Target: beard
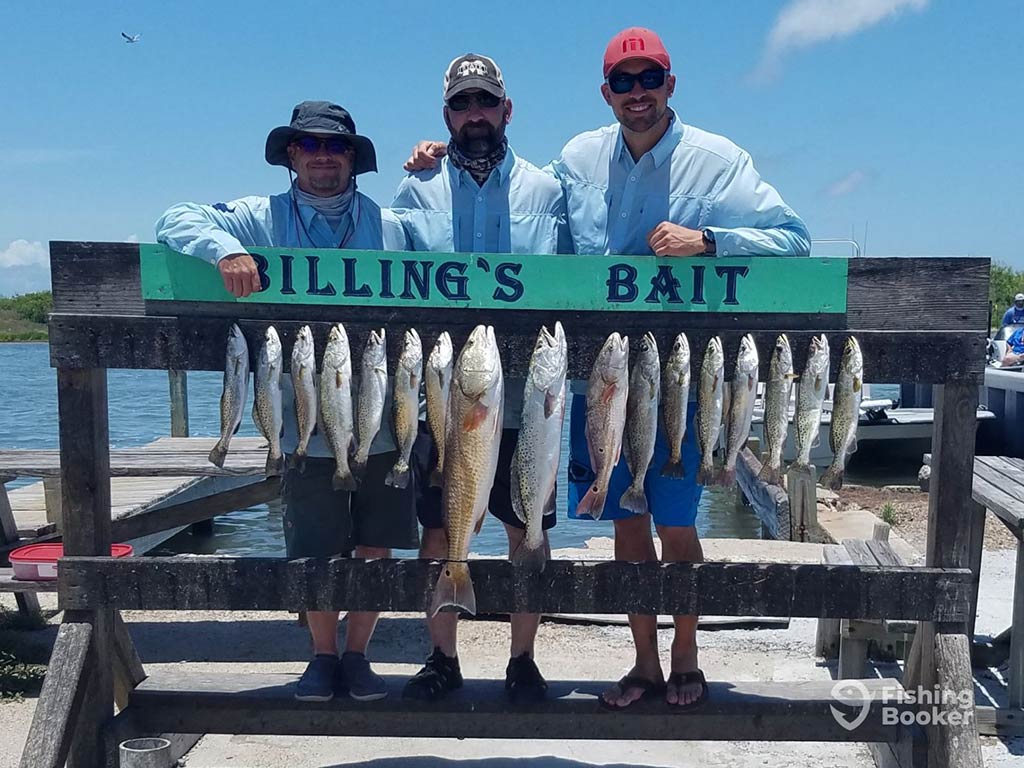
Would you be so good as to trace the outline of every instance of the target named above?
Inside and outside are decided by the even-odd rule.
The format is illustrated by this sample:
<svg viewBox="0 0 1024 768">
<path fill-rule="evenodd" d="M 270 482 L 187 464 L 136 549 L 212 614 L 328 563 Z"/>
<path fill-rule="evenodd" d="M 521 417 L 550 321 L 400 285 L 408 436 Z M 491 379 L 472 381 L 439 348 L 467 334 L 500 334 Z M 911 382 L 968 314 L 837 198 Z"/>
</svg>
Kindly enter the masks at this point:
<svg viewBox="0 0 1024 768">
<path fill-rule="evenodd" d="M 658 103 L 653 100 L 641 99 L 621 106 L 618 116 L 619 122 L 630 131 L 637 133 L 642 133 L 651 129 L 663 119 L 667 111 L 667 107 L 658 110 Z M 636 104 L 650 104 L 653 108 L 638 116 L 625 108 Z"/>
<path fill-rule="evenodd" d="M 481 121 L 464 125 L 457 133 L 453 133 L 452 138 L 455 143 L 466 156 L 473 159 L 485 157 L 500 146 L 504 138 L 504 121 L 496 128 L 487 122 Z"/>
</svg>

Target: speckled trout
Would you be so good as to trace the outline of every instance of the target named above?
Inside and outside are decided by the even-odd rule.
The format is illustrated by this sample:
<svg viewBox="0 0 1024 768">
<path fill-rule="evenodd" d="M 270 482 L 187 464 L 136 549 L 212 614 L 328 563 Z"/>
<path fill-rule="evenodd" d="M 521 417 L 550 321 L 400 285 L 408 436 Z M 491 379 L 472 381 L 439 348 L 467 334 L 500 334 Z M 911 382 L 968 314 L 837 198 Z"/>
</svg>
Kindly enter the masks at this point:
<svg viewBox="0 0 1024 768">
<path fill-rule="evenodd" d="M 619 506 L 636 514 L 647 514 L 649 510 L 644 488 L 644 482 L 653 454 L 657 431 L 660 390 L 660 361 L 656 340 L 650 332 L 640 340 L 637 356 L 633 364 L 629 380 L 623 450 L 632 478 L 631 484 L 620 497 Z"/>
<path fill-rule="evenodd" d="M 358 483 L 350 470 L 349 460 L 355 446 L 353 411 L 353 380 L 349 341 L 343 325 L 339 323 L 331 329 L 324 355 L 320 384 L 320 426 L 336 462 L 336 468 L 332 480 L 332 487 L 337 490 L 355 491 Z"/>
<path fill-rule="evenodd" d="M 249 358 L 247 342 L 237 324 L 232 324 L 228 336 L 222 393 L 220 403 L 221 427 L 220 438 L 208 455 L 209 461 L 219 467 L 223 467 L 232 437 L 239 429 L 248 392 L 249 366 Z"/>
<path fill-rule="evenodd" d="M 778 486 L 782 481 L 783 448 L 789 429 L 789 406 L 794 377 L 792 352 L 787 336 L 783 333 L 777 339 L 770 363 L 769 377 L 765 387 L 763 429 L 767 452 L 759 477 L 764 482 Z"/>
<path fill-rule="evenodd" d="M 543 516 L 555 513 L 555 497 L 566 392 L 567 348 L 564 332 L 560 323 L 556 322 L 553 335 L 544 327 L 540 330 L 530 362 L 523 397 L 523 405 L 517 443 L 511 462 L 511 503 L 516 514 L 526 527 L 525 542 L 512 553 L 512 561 L 532 571 L 543 571 L 549 555 L 544 547 Z"/>
<path fill-rule="evenodd" d="M 414 443 L 418 434 L 419 414 L 419 396 L 423 375 L 423 361 L 422 344 L 416 329 L 409 329 L 405 334 L 403 348 L 397 363 L 395 375 L 392 405 L 392 420 L 394 441 L 399 454 L 395 464 L 385 478 L 385 484 L 398 488 L 408 488 L 411 472 L 410 459 Z"/>
<path fill-rule="evenodd" d="M 264 341 L 259 353 L 255 378 L 255 392 L 252 416 L 254 422 L 268 442 L 268 453 L 265 472 L 268 477 L 282 474 L 283 456 L 280 442 L 282 433 L 283 415 L 282 396 L 280 379 L 283 368 L 283 354 L 281 342 L 275 328 L 270 326 L 266 329 Z"/>
<path fill-rule="evenodd" d="M 685 473 L 682 461 L 682 447 L 687 425 L 687 414 L 691 376 L 690 361 L 690 349 L 685 333 L 680 333 L 675 339 L 672 350 L 664 366 L 661 388 L 661 413 L 669 448 L 669 458 L 661 469 L 661 475 L 669 477 L 683 477 Z"/>
<path fill-rule="evenodd" d="M 430 612 L 434 616 L 442 607 L 453 606 L 476 614 L 476 601 L 467 561 L 470 542 L 474 530 L 479 530 L 486 512 L 496 470 L 502 427 L 504 392 L 502 368 L 493 328 L 480 325 L 475 328 L 461 351 L 455 366 L 450 396 L 445 443 L 446 456 L 443 469 L 442 506 L 448 543 L 448 554 L 434 591 Z"/>
<path fill-rule="evenodd" d="M 725 464 L 718 481 L 721 485 L 730 486 L 735 483 L 736 463 L 740 452 L 746 444 L 750 432 L 758 382 L 759 359 L 755 341 L 751 334 L 747 334 L 741 340 L 733 378 L 730 384 L 731 390 L 728 421 L 726 427 L 726 451 Z"/>
<path fill-rule="evenodd" d="M 316 366 L 314 342 L 310 326 L 302 326 L 293 347 L 291 361 L 291 376 L 293 385 L 298 435 L 298 444 L 291 460 L 293 466 L 304 469 L 309 442 L 317 425 L 318 401 L 316 383 Z"/>
<path fill-rule="evenodd" d="M 789 468 L 809 466 L 811 449 L 818 444 L 822 410 L 822 405 L 827 393 L 830 358 L 829 345 L 823 333 L 821 336 L 812 338 L 805 368 L 797 384 L 796 432 L 795 437 L 797 456 Z"/>
<path fill-rule="evenodd" d="M 425 373 L 427 421 L 437 449 L 437 465 L 431 470 L 430 485 L 437 487 L 441 486 L 445 451 L 444 447 L 447 405 L 453 372 L 453 346 L 448 332 L 441 332 L 428 358 Z"/>
<path fill-rule="evenodd" d="M 364 474 L 372 443 L 378 432 L 382 421 L 388 381 L 386 332 L 383 328 L 379 332 L 371 331 L 364 349 L 360 367 L 360 378 L 356 411 L 357 449 L 351 463 L 352 470 L 358 479 Z"/>
<path fill-rule="evenodd" d="M 856 435 L 860 412 L 863 378 L 863 357 L 857 339 L 851 336 L 846 340 L 833 395 L 833 404 L 830 437 L 830 446 L 834 455 L 832 464 L 821 477 L 821 485 L 834 490 L 840 489 L 843 483 L 846 461 L 857 449 Z"/>
<path fill-rule="evenodd" d="M 709 340 L 701 366 L 698 387 L 698 408 L 695 421 L 698 445 L 701 451 L 701 460 L 697 481 L 699 485 L 709 485 L 715 481 L 713 454 L 718 441 L 723 419 L 724 397 L 724 355 L 720 338 L 716 336 Z"/>
</svg>

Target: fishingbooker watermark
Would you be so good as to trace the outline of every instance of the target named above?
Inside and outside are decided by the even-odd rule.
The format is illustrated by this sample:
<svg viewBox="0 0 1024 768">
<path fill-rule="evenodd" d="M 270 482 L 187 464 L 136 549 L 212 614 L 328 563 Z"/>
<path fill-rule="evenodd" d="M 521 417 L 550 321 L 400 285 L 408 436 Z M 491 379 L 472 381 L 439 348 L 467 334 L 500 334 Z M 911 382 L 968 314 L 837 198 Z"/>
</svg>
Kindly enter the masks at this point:
<svg viewBox="0 0 1024 768">
<path fill-rule="evenodd" d="M 838 725 L 849 731 L 855 730 L 864 723 L 871 711 L 873 702 L 880 713 L 882 726 L 902 725 L 907 726 L 915 724 L 923 726 L 940 725 L 958 726 L 970 724 L 974 718 L 974 699 L 972 690 L 957 691 L 938 687 L 905 689 L 900 685 L 885 686 L 871 691 L 859 680 L 839 680 L 832 688 L 831 697 L 837 703 L 830 705 L 831 712 Z"/>
</svg>

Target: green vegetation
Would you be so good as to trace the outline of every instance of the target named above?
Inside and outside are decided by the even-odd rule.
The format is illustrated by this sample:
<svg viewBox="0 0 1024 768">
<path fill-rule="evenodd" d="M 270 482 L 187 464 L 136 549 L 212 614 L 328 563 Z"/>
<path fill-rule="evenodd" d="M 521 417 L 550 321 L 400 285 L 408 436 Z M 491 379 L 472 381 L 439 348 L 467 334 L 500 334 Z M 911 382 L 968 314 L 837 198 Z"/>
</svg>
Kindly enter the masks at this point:
<svg viewBox="0 0 1024 768">
<path fill-rule="evenodd" d="M 0 298 L 0 342 L 17 341 L 46 341 L 47 335 L 46 320 L 48 313 L 52 311 L 52 297 L 49 291 L 21 295 L 10 298 Z"/>
<path fill-rule="evenodd" d="M 990 296 L 991 326 L 997 330 L 1000 326 L 1003 314 L 1012 305 L 1014 294 L 1024 291 L 1024 271 L 1019 271 L 1006 264 L 1000 263 L 992 263 L 990 277 Z"/>
<path fill-rule="evenodd" d="M 880 510 L 879 516 L 881 520 L 891 526 L 896 525 L 896 517 L 897 517 L 895 505 L 890 502 L 885 503 Z"/>
<path fill-rule="evenodd" d="M 24 663 L 11 653 L 0 649 L 0 701 L 7 699 L 17 699 L 26 694 L 37 694 L 41 688 L 46 669 L 46 665 Z"/>
</svg>

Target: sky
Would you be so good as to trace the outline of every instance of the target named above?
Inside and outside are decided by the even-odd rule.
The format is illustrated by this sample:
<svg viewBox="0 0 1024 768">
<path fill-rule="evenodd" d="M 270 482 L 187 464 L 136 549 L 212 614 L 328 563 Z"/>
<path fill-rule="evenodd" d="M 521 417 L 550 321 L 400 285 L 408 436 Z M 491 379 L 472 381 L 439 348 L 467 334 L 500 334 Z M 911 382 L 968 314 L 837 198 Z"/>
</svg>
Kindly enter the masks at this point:
<svg viewBox="0 0 1024 768">
<path fill-rule="evenodd" d="M 517 153 L 539 166 L 555 158 L 569 137 L 615 121 L 600 94 L 602 55 L 610 37 L 625 26 L 647 26 L 661 33 L 679 81 L 671 104 L 682 121 L 730 138 L 750 153 L 760 173 L 804 219 L 812 234 L 815 255 L 851 255 L 850 246 L 819 241 L 854 237 L 869 255 L 983 255 L 1024 269 L 1024 253 L 1014 236 L 1024 198 L 1024 45 L 1024 4 L 1019 0 L 649 0 L 643 3 L 518 0 L 514 3 L 310 2 L 110 2 L 29 4 L 0 0 L 0 296 L 49 288 L 48 240 L 154 241 L 153 223 L 170 204 L 185 200 L 210 203 L 287 189 L 286 171 L 264 163 L 264 143 L 270 128 L 287 123 L 294 103 L 321 98 L 343 104 L 376 147 L 380 172 L 359 177 L 360 190 L 387 206 L 403 174 L 402 163 L 417 139 L 448 137 L 441 115 L 442 74 L 450 59 L 469 51 L 491 55 L 502 68 L 514 110 L 508 136 Z M 120 32 L 142 35 L 136 44 L 125 43 Z"/>
</svg>

